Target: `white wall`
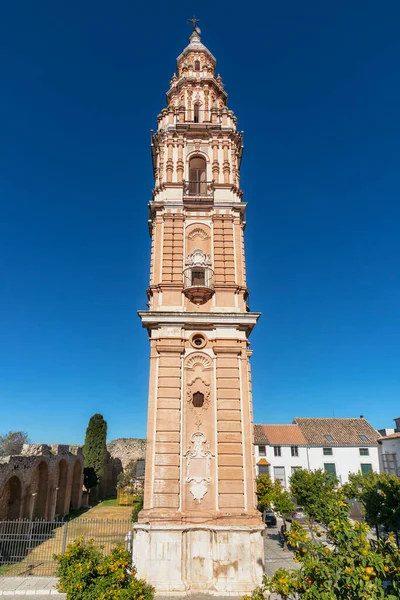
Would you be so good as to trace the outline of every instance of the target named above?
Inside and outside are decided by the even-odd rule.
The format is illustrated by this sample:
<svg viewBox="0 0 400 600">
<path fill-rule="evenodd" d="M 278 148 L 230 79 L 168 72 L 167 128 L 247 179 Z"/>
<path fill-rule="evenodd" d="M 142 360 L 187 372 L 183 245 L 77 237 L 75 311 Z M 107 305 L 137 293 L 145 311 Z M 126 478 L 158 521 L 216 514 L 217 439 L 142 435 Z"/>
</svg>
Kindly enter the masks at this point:
<svg viewBox="0 0 400 600">
<path fill-rule="evenodd" d="M 361 469 L 361 464 L 371 464 L 374 471 L 379 472 L 379 459 L 377 447 L 369 447 L 369 456 L 361 456 L 359 452 L 359 447 L 332 447 L 332 456 L 324 456 L 322 447 L 312 447 L 298 446 L 299 456 L 298 458 L 291 456 L 291 446 L 281 446 L 281 457 L 274 457 L 274 447 L 266 445 L 266 456 L 260 456 L 258 444 L 255 448 L 256 464 L 261 458 L 265 458 L 271 464 L 270 469 L 270 476 L 274 480 L 274 466 L 285 467 L 285 485 L 289 488 L 289 482 L 292 472 L 292 467 L 299 467 L 312 470 L 324 469 L 324 463 L 331 463 L 335 464 L 337 476 L 342 483 L 348 482 L 348 474 L 354 472 L 359 472 Z"/>
<path fill-rule="evenodd" d="M 311 447 L 309 450 L 310 470 L 324 469 L 324 463 L 335 463 L 336 471 L 336 475 L 341 483 L 347 483 L 349 473 L 356 473 L 361 471 L 361 464 L 371 464 L 373 471 L 379 472 L 379 456 L 377 447 L 368 447 L 369 452 L 369 456 L 360 456 L 359 447 L 332 447 L 333 456 L 323 455 L 323 447 Z"/>
<path fill-rule="evenodd" d="M 286 487 L 289 487 L 289 480 L 292 474 L 292 467 L 300 467 L 306 469 L 308 468 L 307 455 L 307 451 L 306 447 L 298 446 L 299 457 L 291 457 L 291 446 L 281 446 L 281 457 L 274 457 L 274 447 L 266 445 L 266 456 L 260 456 L 257 444 L 255 448 L 256 464 L 261 458 L 265 458 L 271 464 L 270 469 L 270 475 L 273 481 L 274 479 L 274 467 L 285 467 L 285 483 Z M 258 473 L 258 466 L 257 468 L 257 475 Z"/>
</svg>

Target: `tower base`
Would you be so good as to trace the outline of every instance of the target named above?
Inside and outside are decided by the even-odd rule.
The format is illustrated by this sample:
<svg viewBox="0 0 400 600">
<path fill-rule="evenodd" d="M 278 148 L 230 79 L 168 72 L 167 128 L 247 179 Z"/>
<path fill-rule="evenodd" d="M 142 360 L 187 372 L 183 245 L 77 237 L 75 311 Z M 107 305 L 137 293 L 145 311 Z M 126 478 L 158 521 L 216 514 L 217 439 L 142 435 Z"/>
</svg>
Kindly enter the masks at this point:
<svg viewBox="0 0 400 600">
<path fill-rule="evenodd" d="M 177 525 L 162 525 L 134 524 L 133 562 L 137 570 L 138 577 L 143 578 L 160 593 L 173 596 L 200 593 L 216 596 L 235 596 L 249 594 L 260 584 L 264 573 L 264 553 L 263 534 L 264 526 L 245 526 Z"/>
</svg>

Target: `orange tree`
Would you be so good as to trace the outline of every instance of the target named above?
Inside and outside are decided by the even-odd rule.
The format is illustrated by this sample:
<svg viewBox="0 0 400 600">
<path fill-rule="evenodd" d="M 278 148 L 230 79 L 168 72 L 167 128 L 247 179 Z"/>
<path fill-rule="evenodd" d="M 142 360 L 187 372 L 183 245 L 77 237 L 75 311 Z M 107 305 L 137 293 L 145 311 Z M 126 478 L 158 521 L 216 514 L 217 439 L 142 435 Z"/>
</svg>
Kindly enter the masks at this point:
<svg viewBox="0 0 400 600">
<path fill-rule="evenodd" d="M 132 566 L 130 553 L 121 546 L 117 546 L 107 555 L 103 555 L 100 549 L 96 547 L 93 540 L 86 541 L 81 537 L 68 546 L 65 553 L 53 556 L 59 564 L 57 574 L 59 578 L 58 590 L 66 595 L 67 600 L 152 600 L 154 596 L 154 589 L 143 580 L 136 578 L 136 569 Z"/>
<path fill-rule="evenodd" d="M 358 473 L 349 475 L 349 483 L 343 486 L 344 493 L 349 497 L 357 499 L 362 504 L 367 522 L 372 526 L 383 526 L 388 531 L 400 531 L 400 479 L 396 475 L 388 473 L 380 473 L 372 472 L 367 474 Z"/>
<path fill-rule="evenodd" d="M 256 477 L 256 489 L 258 504 L 258 508 L 263 511 L 263 519 L 264 517 L 264 513 L 266 509 L 271 507 L 274 495 L 275 490 L 275 486 L 268 474 L 262 474 Z"/>
<path fill-rule="evenodd" d="M 264 600 L 266 592 L 274 592 L 281 598 L 287 600 L 368 600 L 398 600 L 400 596 L 400 554 L 392 535 L 377 541 L 368 539 L 369 526 L 364 523 L 351 523 L 346 517 L 332 521 L 327 530 L 327 543 L 313 543 L 305 530 L 298 523 L 293 523 L 288 538 L 289 544 L 295 548 L 295 560 L 300 563 L 300 570 L 278 569 L 273 577 L 264 577 L 262 586 L 253 592 L 251 600 Z"/>
<path fill-rule="evenodd" d="M 309 471 L 304 469 L 295 470 L 295 472 L 290 479 L 290 485 L 291 491 L 298 503 L 302 506 L 307 517 L 307 524 L 313 541 L 315 541 L 315 535 L 319 536 L 319 530 L 315 523 L 319 523 L 327 527 L 333 519 L 348 518 L 349 506 L 342 489 L 338 487 L 338 480 L 330 474 L 322 470 Z"/>
</svg>

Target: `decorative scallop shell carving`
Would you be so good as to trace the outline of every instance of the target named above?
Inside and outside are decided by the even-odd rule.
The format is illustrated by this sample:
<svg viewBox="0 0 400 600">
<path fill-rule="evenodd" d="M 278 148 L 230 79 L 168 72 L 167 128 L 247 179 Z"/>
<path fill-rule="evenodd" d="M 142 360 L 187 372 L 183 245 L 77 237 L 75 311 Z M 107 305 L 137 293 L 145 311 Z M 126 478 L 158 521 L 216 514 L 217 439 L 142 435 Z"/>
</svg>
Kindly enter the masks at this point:
<svg viewBox="0 0 400 600">
<path fill-rule="evenodd" d="M 205 240 L 203 239 L 207 239 L 210 237 L 208 233 L 203 229 L 201 227 L 197 227 L 190 232 L 188 236 L 189 239 L 194 239 L 198 237 L 199 238 Z"/>
<path fill-rule="evenodd" d="M 211 369 L 212 365 L 211 361 L 206 355 L 202 354 L 191 354 L 187 360 L 186 363 L 186 368 L 191 369 L 193 369 L 196 365 L 200 365 L 203 369 Z"/>
</svg>

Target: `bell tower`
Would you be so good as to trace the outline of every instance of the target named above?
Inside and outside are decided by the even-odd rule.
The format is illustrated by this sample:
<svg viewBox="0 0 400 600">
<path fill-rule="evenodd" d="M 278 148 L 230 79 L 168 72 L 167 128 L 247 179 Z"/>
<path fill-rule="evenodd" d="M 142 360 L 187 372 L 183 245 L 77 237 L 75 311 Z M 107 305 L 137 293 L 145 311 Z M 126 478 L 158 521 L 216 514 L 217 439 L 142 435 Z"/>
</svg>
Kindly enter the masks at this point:
<svg viewBox="0 0 400 600">
<path fill-rule="evenodd" d="M 260 314 L 249 311 L 244 249 L 245 205 L 240 185 L 240 170 L 243 147 L 242 133 L 238 131 L 236 117 L 227 105 L 227 95 L 220 75 L 216 76 L 216 59 L 202 43 L 194 20 L 189 44 L 180 55 L 166 97 L 167 105 L 158 116 L 158 130 L 153 132 L 151 145 L 155 185 L 149 205 L 149 227 L 151 239 L 150 282 L 148 290 L 148 310 L 139 312 L 143 327 L 148 330 L 150 345 L 150 371 L 144 508 L 135 527 L 134 559 L 139 575 L 155 586 L 158 592 L 183 593 L 189 590 L 219 595 L 249 593 L 261 581 L 263 556 L 262 521 L 256 507 L 249 336 Z"/>
</svg>

